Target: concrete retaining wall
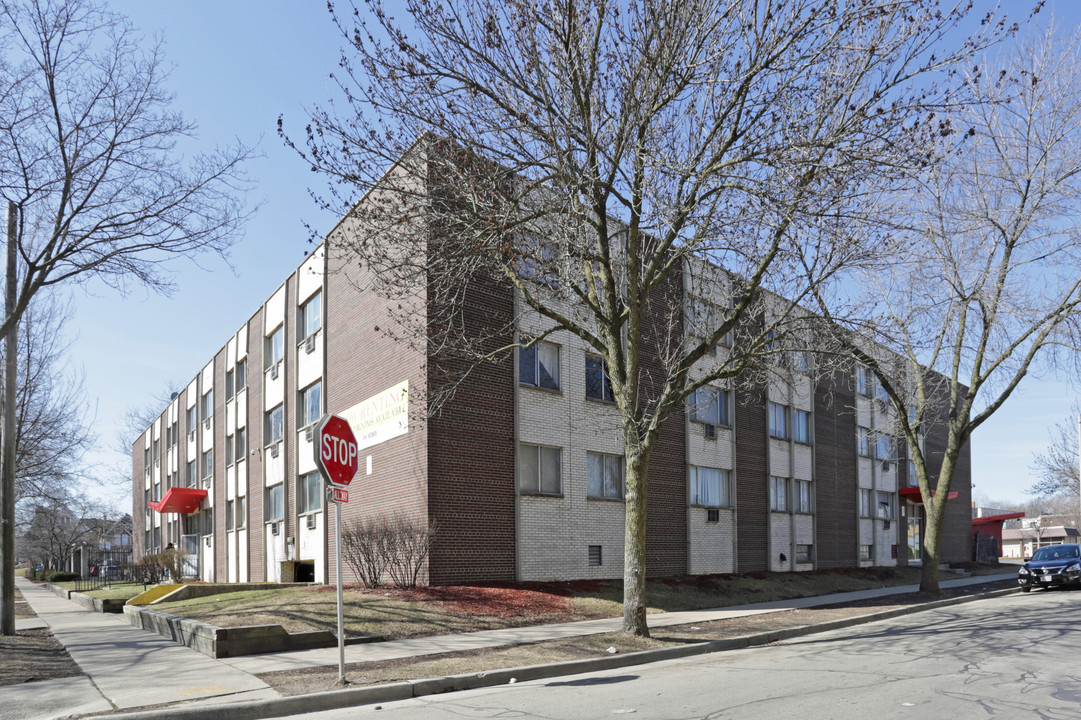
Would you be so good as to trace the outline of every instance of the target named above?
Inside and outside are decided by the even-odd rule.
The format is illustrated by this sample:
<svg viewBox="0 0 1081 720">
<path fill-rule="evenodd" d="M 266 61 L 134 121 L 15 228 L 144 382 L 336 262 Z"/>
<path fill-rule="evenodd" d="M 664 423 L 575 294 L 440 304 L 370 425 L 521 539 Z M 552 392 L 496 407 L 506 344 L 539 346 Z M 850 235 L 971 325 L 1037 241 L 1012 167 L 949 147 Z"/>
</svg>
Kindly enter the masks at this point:
<svg viewBox="0 0 1081 720">
<path fill-rule="evenodd" d="M 253 626 L 223 628 L 138 606 L 125 605 L 123 611 L 132 625 L 157 633 L 214 658 L 222 658 L 273 652 L 335 646 L 337 642 L 335 635 L 327 631 L 320 631 L 301 633 L 288 633 L 279 625 Z"/>
</svg>

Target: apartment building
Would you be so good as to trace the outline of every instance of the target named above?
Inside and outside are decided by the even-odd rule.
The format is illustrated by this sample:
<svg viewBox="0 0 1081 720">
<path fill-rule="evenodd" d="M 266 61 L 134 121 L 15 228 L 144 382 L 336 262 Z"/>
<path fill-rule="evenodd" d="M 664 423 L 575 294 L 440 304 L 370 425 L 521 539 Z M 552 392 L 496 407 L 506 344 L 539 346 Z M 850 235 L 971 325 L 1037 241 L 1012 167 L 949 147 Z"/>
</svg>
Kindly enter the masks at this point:
<svg viewBox="0 0 1081 720">
<path fill-rule="evenodd" d="M 190 575 L 209 581 L 333 581 L 334 534 L 312 452 L 312 427 L 324 413 L 345 415 L 361 440 L 361 467 L 343 511 L 343 524 L 366 518 L 405 516 L 436 530 L 425 579 L 433 583 L 621 577 L 624 527 L 623 444 L 604 364 L 578 337 L 564 331 L 475 368 L 432 418 L 425 403 L 439 365 L 424 346 L 395 340 L 386 333 L 387 301 L 371 290 L 371 276 L 334 252 L 334 233 L 350 230 L 347 219 L 240 326 L 133 445 L 133 474 L 136 556 L 173 545 L 188 554 Z M 701 390 L 665 422 L 651 460 L 647 523 L 647 569 L 654 576 L 904 565 L 918 560 L 923 523 L 920 499 L 887 403 L 869 371 L 854 364 L 813 374 L 813 355 L 799 352 L 770 380 L 750 389 L 722 384 Z M 543 329 L 540 317 L 526 310 L 511 287 L 494 281 L 468 288 L 462 322 L 486 332 L 493 350 Z M 942 546 L 942 561 L 969 560 L 969 457 L 967 447 L 958 465 Z M 682 279 L 685 310 L 711 292 Z M 941 457 L 946 439 L 933 433 L 923 440 L 929 458 Z"/>
</svg>

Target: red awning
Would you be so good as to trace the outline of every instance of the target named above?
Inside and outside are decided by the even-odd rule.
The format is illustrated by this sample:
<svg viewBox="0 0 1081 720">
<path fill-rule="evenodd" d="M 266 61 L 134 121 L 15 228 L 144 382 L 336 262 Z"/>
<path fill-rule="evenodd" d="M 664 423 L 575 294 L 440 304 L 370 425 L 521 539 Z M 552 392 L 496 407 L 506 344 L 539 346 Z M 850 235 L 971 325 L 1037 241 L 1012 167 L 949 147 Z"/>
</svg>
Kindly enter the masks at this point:
<svg viewBox="0 0 1081 720">
<path fill-rule="evenodd" d="M 922 504 L 923 500 L 921 492 L 918 486 L 900 488 L 898 492 L 901 497 L 908 499 L 911 502 L 918 504 Z M 958 492 L 950 492 L 947 499 L 952 500 L 958 496 Z M 936 494 L 932 489 L 932 497 Z"/>
<path fill-rule="evenodd" d="M 197 511 L 202 500 L 207 497 L 207 490 L 191 488 L 180 488 L 174 487 L 167 490 L 160 502 L 147 502 L 150 508 L 160 513 L 172 513 L 189 514 Z"/>
<path fill-rule="evenodd" d="M 1013 512 L 1015 513 L 1010 513 L 981 517 L 972 519 L 971 524 L 974 526 L 987 525 L 995 523 L 1000 523 L 1006 520 L 1022 518 L 1025 517 L 1025 512 Z"/>
</svg>

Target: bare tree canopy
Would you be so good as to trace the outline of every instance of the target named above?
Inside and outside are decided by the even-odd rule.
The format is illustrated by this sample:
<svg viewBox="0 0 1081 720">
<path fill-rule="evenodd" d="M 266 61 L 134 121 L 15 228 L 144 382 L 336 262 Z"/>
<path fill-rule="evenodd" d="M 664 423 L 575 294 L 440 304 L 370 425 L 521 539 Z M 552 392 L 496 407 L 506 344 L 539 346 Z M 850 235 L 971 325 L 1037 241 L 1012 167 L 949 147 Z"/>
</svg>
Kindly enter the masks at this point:
<svg viewBox="0 0 1081 720">
<path fill-rule="evenodd" d="M 1072 410 L 1070 419 L 1057 424 L 1051 432 L 1049 444 L 1045 450 L 1035 455 L 1031 469 L 1040 479 L 1027 491 L 1043 499 L 1059 495 L 1071 498 L 1075 506 L 1081 490 L 1079 486 L 1079 441 L 1078 418 L 1081 414 L 1081 407 L 1075 404 Z"/>
<path fill-rule="evenodd" d="M 922 1 L 848 3 L 735 1 L 610 3 L 592 0 L 407 2 L 408 24 L 400 23 L 376 0 L 332 14 L 347 42 L 332 104 L 313 113 L 305 136 L 290 143 L 331 183 L 325 202 L 350 216 L 331 236 L 331 252 L 345 253 L 371 270 L 396 311 L 398 337 L 430 348 L 436 361 L 456 351 L 476 362 L 504 349 L 498 327 L 486 335 L 460 319 L 463 297 L 492 279 L 515 289 L 523 313 L 513 321 L 520 343 L 532 344 L 556 332 L 570 334 L 595 354 L 617 410 L 625 448 L 624 630 L 645 635 L 645 518 L 650 458 L 664 420 L 704 385 L 731 383 L 773 352 L 795 305 L 767 300 L 774 294 L 798 303 L 814 286 L 838 280 L 847 266 L 878 261 L 881 238 L 852 231 L 875 216 L 874 204 L 893 182 L 927 162 L 930 139 L 942 131 L 934 112 L 950 99 L 936 83 L 956 62 L 1008 30 L 992 18 L 982 26 L 986 34 L 953 49 L 944 45 L 967 11 Z M 684 293 L 698 298 L 684 308 Z"/>
<path fill-rule="evenodd" d="M 1081 72 L 1078 35 L 1048 30 L 1019 39 L 999 63 L 989 58 L 967 70 L 962 106 L 946 117 L 954 133 L 943 138 L 944 156 L 923 176 L 909 203 L 898 211 L 897 245 L 891 250 L 891 271 L 866 276 L 848 288 L 860 289 L 846 325 L 900 352 L 900 357 L 877 352 L 868 344 L 850 343 L 850 350 L 878 376 L 895 407 L 900 431 L 906 439 L 928 515 L 924 547 L 932 561 L 923 563 L 922 591 L 937 592 L 938 547 L 948 494 L 962 449 L 976 429 L 1001 408 L 1029 372 L 1073 359 L 1081 316 L 1081 229 L 1076 212 L 1081 190 Z M 947 430 L 948 441 L 931 463 L 923 439 L 936 426 Z M 836 304 L 830 316 L 841 319 Z"/>
<path fill-rule="evenodd" d="M 183 158 L 181 145 L 193 135 L 194 126 L 169 107 L 173 96 L 164 87 L 166 76 L 159 43 L 146 45 L 127 20 L 91 0 L 0 0 L 0 196 L 19 208 L 19 261 L 22 268 L 16 310 L 0 324 L 0 336 L 5 336 L 40 288 L 71 280 L 86 282 L 93 276 L 121 289 L 135 282 L 166 289 L 170 279 L 162 263 L 177 256 L 209 252 L 223 254 L 236 239 L 245 214 L 239 195 L 245 185 L 240 166 L 250 152 L 243 146 Z"/>
<path fill-rule="evenodd" d="M 18 332 L 19 368 L 16 413 L 16 471 L 15 502 L 62 500 L 77 486 L 82 486 L 90 479 L 82 464 L 83 455 L 94 440 L 91 425 L 93 418 L 84 394 L 81 375 L 71 367 L 67 354 L 69 347 L 65 326 L 71 314 L 71 307 L 47 292 L 35 297 L 20 323 Z"/>
</svg>

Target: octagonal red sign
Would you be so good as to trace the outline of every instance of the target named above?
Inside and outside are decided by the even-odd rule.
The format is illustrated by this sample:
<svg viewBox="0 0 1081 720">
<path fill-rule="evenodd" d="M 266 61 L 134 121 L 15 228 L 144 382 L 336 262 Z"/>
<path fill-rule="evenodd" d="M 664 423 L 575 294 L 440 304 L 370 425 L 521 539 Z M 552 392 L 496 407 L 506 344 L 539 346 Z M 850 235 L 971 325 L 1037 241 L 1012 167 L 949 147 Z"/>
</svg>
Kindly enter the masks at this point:
<svg viewBox="0 0 1081 720">
<path fill-rule="evenodd" d="M 325 415 L 317 427 L 314 448 L 315 461 L 325 482 L 337 486 L 348 486 L 357 472 L 359 465 L 359 455 L 357 441 L 349 424 L 345 419 L 335 415 Z"/>
</svg>

